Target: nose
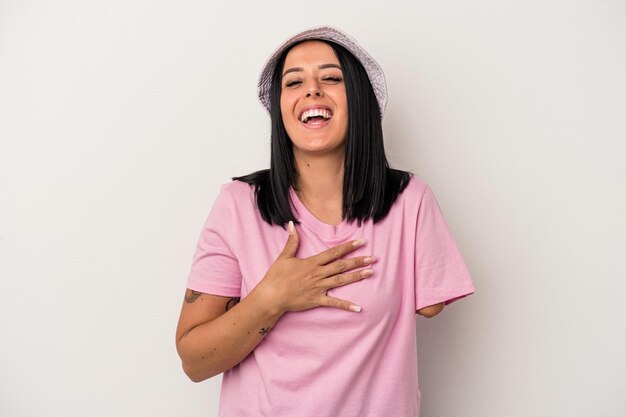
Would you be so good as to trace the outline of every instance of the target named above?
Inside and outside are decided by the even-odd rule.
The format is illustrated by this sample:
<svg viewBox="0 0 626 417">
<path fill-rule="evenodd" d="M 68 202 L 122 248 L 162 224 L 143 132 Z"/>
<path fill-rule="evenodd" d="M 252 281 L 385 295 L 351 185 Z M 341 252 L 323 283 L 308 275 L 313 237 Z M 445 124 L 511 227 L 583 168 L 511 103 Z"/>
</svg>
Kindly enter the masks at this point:
<svg viewBox="0 0 626 417">
<path fill-rule="evenodd" d="M 321 97 L 322 95 L 322 91 L 318 83 L 319 82 L 313 80 L 313 81 L 309 82 L 305 91 L 306 91 L 306 95 L 305 95 L 307 98 L 315 96 L 316 97 Z"/>
</svg>

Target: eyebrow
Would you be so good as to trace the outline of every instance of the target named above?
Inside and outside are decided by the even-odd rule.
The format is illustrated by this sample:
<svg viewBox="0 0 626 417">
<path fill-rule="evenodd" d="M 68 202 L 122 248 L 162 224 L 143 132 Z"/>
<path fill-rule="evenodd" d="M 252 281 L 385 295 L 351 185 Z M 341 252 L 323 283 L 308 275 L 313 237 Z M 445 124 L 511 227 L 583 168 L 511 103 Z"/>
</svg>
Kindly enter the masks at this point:
<svg viewBox="0 0 626 417">
<path fill-rule="evenodd" d="M 336 68 L 340 70 L 341 70 L 341 68 L 338 64 L 328 63 L 326 64 L 322 64 L 318 65 L 318 69 Z M 293 67 L 288 69 L 283 73 L 283 77 L 287 74 L 291 72 L 303 71 L 304 69 L 301 67 Z"/>
</svg>

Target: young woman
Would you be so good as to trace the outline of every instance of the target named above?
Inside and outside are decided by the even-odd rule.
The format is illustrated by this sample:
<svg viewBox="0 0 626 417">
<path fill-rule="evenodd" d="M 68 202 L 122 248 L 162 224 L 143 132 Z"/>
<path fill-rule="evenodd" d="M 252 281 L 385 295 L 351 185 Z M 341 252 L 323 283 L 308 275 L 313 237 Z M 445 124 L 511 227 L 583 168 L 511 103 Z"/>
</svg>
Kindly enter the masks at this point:
<svg viewBox="0 0 626 417">
<path fill-rule="evenodd" d="M 381 121 L 386 101 L 385 79 L 379 66 L 352 38 L 335 28 L 319 27 L 296 34 L 280 46 L 265 64 L 259 83 L 259 97 L 271 115 L 272 129 L 271 167 L 224 183 L 202 231 L 195 254 L 176 335 L 177 347 L 185 373 L 196 383 L 224 372 L 219 416 L 343 416 L 418 416 L 420 399 L 417 376 L 415 313 L 431 318 L 451 302 L 474 292 L 472 281 L 429 186 L 412 173 L 391 169 L 385 157 Z"/>
</svg>

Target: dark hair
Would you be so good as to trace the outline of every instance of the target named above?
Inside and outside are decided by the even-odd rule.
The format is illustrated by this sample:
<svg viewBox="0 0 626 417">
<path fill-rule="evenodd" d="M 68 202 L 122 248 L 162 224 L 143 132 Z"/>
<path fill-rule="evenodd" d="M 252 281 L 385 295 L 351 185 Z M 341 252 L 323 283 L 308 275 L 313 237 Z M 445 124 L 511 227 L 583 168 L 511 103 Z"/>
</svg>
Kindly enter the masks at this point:
<svg viewBox="0 0 626 417">
<path fill-rule="evenodd" d="M 341 66 L 345 83 L 348 106 L 348 124 L 345 147 L 342 217 L 350 223 L 357 219 L 358 226 L 372 217 L 375 224 L 386 216 L 397 197 L 409 183 L 412 173 L 390 168 L 384 149 L 381 115 L 377 99 L 364 67 L 347 49 L 333 42 L 322 40 L 333 48 Z M 293 145 L 284 127 L 280 106 L 282 72 L 286 55 L 295 44 L 283 52 L 279 59 L 273 74 L 270 92 L 271 142 L 271 156 L 270 169 L 260 170 L 244 176 L 232 178 L 255 186 L 256 204 L 264 221 L 284 227 L 289 220 L 298 223 L 292 211 L 289 198 L 289 186 L 297 190 L 296 177 L 297 172 L 293 152 Z"/>
</svg>

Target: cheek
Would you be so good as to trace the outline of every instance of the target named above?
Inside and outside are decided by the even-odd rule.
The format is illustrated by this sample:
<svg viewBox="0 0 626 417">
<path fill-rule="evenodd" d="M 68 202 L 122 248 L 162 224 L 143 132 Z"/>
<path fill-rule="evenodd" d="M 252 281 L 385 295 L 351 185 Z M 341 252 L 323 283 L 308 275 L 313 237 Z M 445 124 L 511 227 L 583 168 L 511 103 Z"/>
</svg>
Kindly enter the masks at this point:
<svg viewBox="0 0 626 417">
<path fill-rule="evenodd" d="M 287 133 L 290 137 L 294 134 L 297 127 L 297 120 L 293 117 L 293 113 L 295 104 L 294 100 L 287 93 L 281 95 L 280 105 L 282 122 Z"/>
<path fill-rule="evenodd" d="M 296 92 L 287 89 L 286 90 L 282 90 L 280 99 L 281 107 L 289 107 L 294 105 L 294 103 L 298 96 Z"/>
<path fill-rule="evenodd" d="M 348 113 L 348 108 L 347 97 L 346 93 L 345 88 L 338 88 L 329 93 L 329 95 L 331 95 L 333 100 L 336 104 L 342 111 L 343 113 L 347 115 Z"/>
<path fill-rule="evenodd" d="M 345 94 L 343 95 L 339 95 L 336 102 L 338 105 L 342 110 L 342 124 L 345 125 L 344 128 L 347 128 L 349 112 L 347 100 Z"/>
<path fill-rule="evenodd" d="M 281 113 L 283 117 L 283 122 L 286 122 L 285 117 L 287 115 L 291 115 L 293 112 L 294 101 L 292 97 L 290 97 L 288 93 L 282 93 L 281 96 L 280 103 Z"/>
</svg>

